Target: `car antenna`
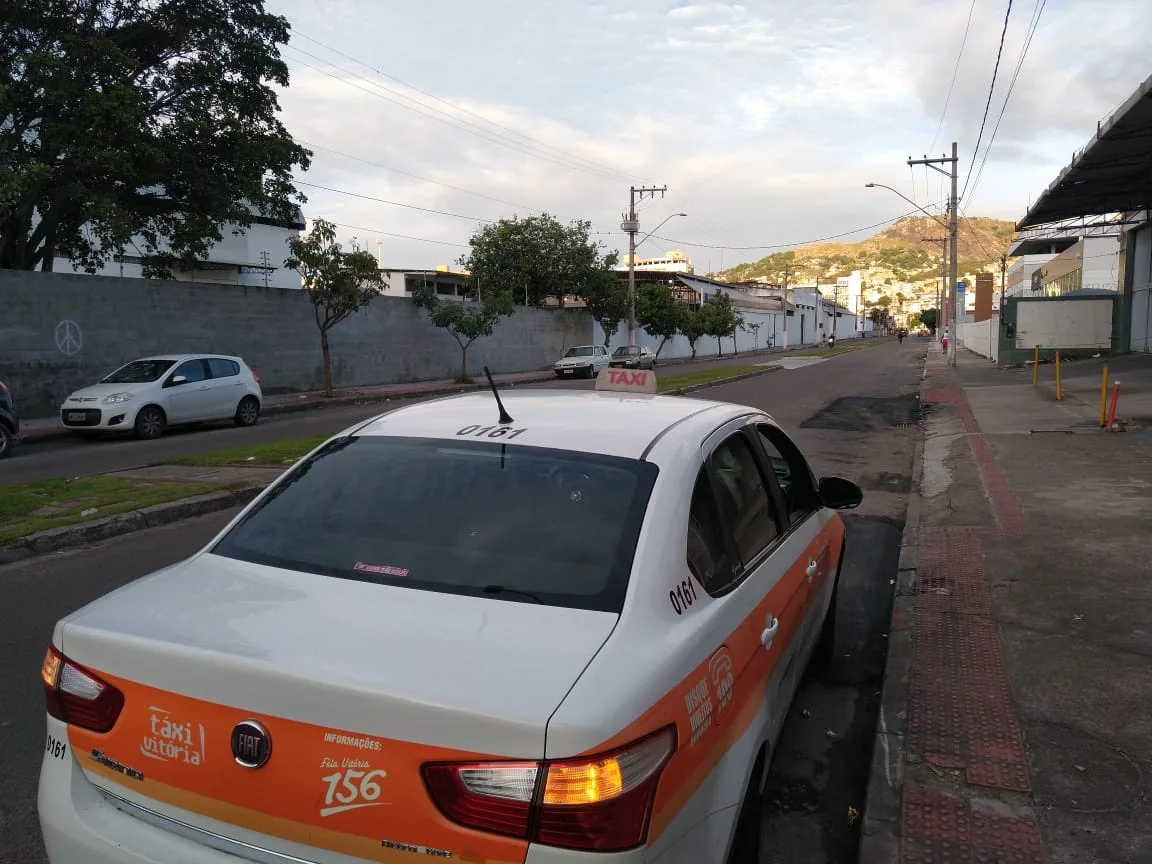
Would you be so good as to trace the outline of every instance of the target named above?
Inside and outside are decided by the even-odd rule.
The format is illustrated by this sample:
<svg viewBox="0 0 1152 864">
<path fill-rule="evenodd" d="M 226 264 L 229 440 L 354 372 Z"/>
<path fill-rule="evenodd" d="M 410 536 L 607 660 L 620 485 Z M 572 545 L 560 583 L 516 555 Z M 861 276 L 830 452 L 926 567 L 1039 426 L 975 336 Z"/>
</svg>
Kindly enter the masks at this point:
<svg viewBox="0 0 1152 864">
<path fill-rule="evenodd" d="M 495 398 L 500 412 L 498 422 L 501 424 L 510 424 L 514 422 L 512 417 L 508 414 L 499 395 L 498 390 L 493 380 L 490 371 L 486 365 L 484 371 L 493 394 Z"/>
</svg>

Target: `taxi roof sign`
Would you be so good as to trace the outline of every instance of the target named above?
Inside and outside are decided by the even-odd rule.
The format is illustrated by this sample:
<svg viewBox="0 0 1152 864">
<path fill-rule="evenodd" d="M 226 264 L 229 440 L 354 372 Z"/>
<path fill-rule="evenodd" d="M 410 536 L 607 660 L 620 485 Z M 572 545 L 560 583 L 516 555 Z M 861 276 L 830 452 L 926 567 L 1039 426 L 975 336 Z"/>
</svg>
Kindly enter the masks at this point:
<svg viewBox="0 0 1152 864">
<path fill-rule="evenodd" d="M 609 391 L 653 394 L 657 393 L 657 380 L 654 370 L 634 370 L 605 368 L 600 371 L 597 377 L 595 389 L 599 391 Z"/>
</svg>

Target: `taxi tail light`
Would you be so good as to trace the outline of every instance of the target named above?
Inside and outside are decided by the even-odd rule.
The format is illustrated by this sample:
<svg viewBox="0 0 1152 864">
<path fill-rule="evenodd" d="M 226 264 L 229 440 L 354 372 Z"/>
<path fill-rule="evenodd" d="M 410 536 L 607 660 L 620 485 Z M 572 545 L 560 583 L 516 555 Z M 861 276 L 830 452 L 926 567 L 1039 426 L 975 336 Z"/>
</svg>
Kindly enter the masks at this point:
<svg viewBox="0 0 1152 864">
<path fill-rule="evenodd" d="M 124 699 L 122 692 L 89 671 L 73 663 L 57 651 L 54 646 L 50 646 L 43 661 L 41 678 L 45 691 L 47 712 L 53 717 L 66 723 L 99 733 L 108 732 L 114 725 L 123 707 Z"/>
<path fill-rule="evenodd" d="M 663 769 L 676 747 L 675 731 L 670 727 L 619 749 L 591 757 L 540 763 L 504 762 L 425 765 L 424 778 L 433 799 L 447 817 L 467 827 L 513 836 L 555 847 L 606 852 L 635 848 L 646 841 L 656 789 Z"/>
</svg>

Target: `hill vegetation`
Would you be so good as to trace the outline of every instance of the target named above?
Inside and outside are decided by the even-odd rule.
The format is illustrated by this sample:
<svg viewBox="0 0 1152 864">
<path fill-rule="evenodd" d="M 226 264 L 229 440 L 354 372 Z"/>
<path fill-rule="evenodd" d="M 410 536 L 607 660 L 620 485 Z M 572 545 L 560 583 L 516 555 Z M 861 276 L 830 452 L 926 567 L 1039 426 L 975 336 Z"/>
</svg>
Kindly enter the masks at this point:
<svg viewBox="0 0 1152 864">
<path fill-rule="evenodd" d="M 923 242 L 923 238 L 944 238 L 947 232 L 930 217 L 904 217 L 884 231 L 856 243 L 817 243 L 766 256 L 758 261 L 739 265 L 719 273 L 717 278 L 734 282 L 758 280 L 781 285 L 787 268 L 789 285 L 826 284 L 859 269 L 865 286 L 875 292 L 903 290 L 911 294 L 934 294 L 942 270 L 941 243 Z M 1013 222 L 983 217 L 961 220 L 958 232 L 958 278 L 972 279 L 980 272 L 999 272 L 999 257 L 1006 252 L 1015 236 Z"/>
</svg>

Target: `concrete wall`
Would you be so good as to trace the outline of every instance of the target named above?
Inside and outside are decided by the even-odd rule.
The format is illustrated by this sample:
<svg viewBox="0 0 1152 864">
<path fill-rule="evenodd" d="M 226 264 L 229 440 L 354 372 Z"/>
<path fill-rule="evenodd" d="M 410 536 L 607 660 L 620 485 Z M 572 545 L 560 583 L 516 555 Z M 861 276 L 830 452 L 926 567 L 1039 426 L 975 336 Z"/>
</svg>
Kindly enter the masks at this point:
<svg viewBox="0 0 1152 864">
<path fill-rule="evenodd" d="M 322 388 L 323 374 L 318 332 L 307 293 L 297 290 L 20 271 L 0 271 L 0 378 L 13 390 L 23 416 L 51 415 L 71 390 L 94 382 L 130 359 L 156 353 L 210 352 L 242 355 L 261 378 L 266 393 L 305 391 Z M 334 381 L 338 387 L 452 378 L 459 373 L 460 351 L 452 336 L 428 323 L 426 315 L 404 299 L 380 297 L 330 331 Z M 486 363 L 494 373 L 544 369 L 573 344 L 588 344 L 592 338 L 592 318 L 583 310 L 526 309 L 500 322 L 493 337 L 477 340 L 468 352 L 469 370 L 476 372 Z"/>
<path fill-rule="evenodd" d="M 746 326 L 736 332 L 735 348 L 739 353 L 773 347 L 782 348 L 784 344 L 784 317 L 782 313 L 767 313 L 740 311 Z M 788 346 L 817 345 L 832 328 L 832 314 L 824 314 L 825 330 L 819 330 L 818 313 L 816 309 L 798 309 L 788 319 Z M 693 356 L 687 339 L 680 334 L 668 341 L 660 351 L 660 359 L 679 359 Z M 838 339 L 848 339 L 860 337 L 856 316 L 842 315 L 836 322 Z M 706 336 L 696 342 L 696 357 L 717 356 L 717 339 Z M 636 340 L 638 345 L 656 351 L 660 346 L 660 339 L 649 336 L 642 328 L 638 328 Z M 628 343 L 626 327 L 623 322 L 609 343 L 610 350 Z M 733 339 L 725 338 L 722 342 L 723 356 L 733 354 Z M 603 330 L 595 323 L 593 344 L 604 344 Z M 746 325 L 760 323 L 759 331 L 748 330 Z M 872 336 L 872 322 L 866 322 L 867 335 Z"/>
<path fill-rule="evenodd" d="M 1102 299 L 1021 301 L 1016 322 L 1016 347 L 1025 349 L 1039 345 L 1041 349 L 1106 349 L 1110 347 L 1112 335 L 1113 298 Z"/>
<path fill-rule="evenodd" d="M 999 340 L 1000 318 L 997 314 L 984 321 L 965 323 L 959 326 L 960 347 L 997 362 L 999 356 Z"/>
</svg>

